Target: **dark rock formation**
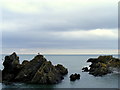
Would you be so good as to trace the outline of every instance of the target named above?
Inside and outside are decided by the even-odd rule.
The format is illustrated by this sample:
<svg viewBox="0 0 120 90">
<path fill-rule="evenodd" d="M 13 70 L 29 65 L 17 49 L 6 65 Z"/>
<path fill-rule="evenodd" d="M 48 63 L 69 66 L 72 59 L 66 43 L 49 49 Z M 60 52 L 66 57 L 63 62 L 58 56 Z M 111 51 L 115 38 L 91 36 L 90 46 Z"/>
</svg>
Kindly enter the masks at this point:
<svg viewBox="0 0 120 90">
<path fill-rule="evenodd" d="M 3 64 L 4 66 L 4 68 L 2 72 L 3 75 L 2 76 L 3 82 L 20 82 L 27 83 L 44 84 L 54 84 L 58 83 L 65 77 L 62 77 L 68 73 L 68 70 L 66 68 L 59 64 L 57 66 L 53 66 L 51 62 L 46 60 L 43 55 L 40 55 L 40 54 L 36 56 L 30 61 L 24 60 L 21 65 L 19 62 L 19 58 L 16 54 L 16 53 L 11 54 L 13 55 L 7 56 L 6 55 L 5 60 Z"/>
<path fill-rule="evenodd" d="M 16 54 L 16 53 L 11 54 L 13 55 L 7 56 L 5 57 L 5 61 L 3 63 L 4 68 L 2 72 L 2 80 L 8 81 L 12 81 L 20 70 L 21 68 L 18 66 L 20 65 L 19 62 L 19 58 Z"/>
<path fill-rule="evenodd" d="M 68 73 L 68 70 L 61 65 L 60 64 L 56 64 L 58 65 L 54 67 L 58 70 L 59 70 L 60 74 L 65 75 Z"/>
<path fill-rule="evenodd" d="M 75 74 L 77 73 L 70 75 L 70 81 L 73 81 L 81 79 L 80 78 L 80 74 Z"/>
<path fill-rule="evenodd" d="M 88 67 L 84 67 L 82 68 L 83 72 L 88 72 L 89 71 Z"/>
<path fill-rule="evenodd" d="M 89 74 L 91 74 L 95 76 L 101 76 L 105 75 L 109 73 L 112 73 L 113 72 L 112 68 L 118 68 L 119 70 L 120 66 L 120 59 L 115 58 L 112 56 L 100 56 L 97 58 L 92 58 L 88 59 L 87 63 L 88 62 L 89 62 L 93 63 L 89 66 L 91 68 L 87 71 L 89 71 Z M 84 71 L 88 70 L 84 68 Z"/>
</svg>

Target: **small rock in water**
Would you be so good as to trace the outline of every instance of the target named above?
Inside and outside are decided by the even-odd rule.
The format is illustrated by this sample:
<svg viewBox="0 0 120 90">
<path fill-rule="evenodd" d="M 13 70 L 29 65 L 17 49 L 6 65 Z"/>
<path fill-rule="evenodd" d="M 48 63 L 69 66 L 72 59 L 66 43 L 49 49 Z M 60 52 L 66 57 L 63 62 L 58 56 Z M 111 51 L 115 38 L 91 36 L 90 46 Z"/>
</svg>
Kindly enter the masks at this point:
<svg viewBox="0 0 120 90">
<path fill-rule="evenodd" d="M 80 74 L 75 74 L 77 73 L 70 75 L 70 81 L 74 81 L 78 79 L 79 81 L 80 77 Z"/>
</svg>

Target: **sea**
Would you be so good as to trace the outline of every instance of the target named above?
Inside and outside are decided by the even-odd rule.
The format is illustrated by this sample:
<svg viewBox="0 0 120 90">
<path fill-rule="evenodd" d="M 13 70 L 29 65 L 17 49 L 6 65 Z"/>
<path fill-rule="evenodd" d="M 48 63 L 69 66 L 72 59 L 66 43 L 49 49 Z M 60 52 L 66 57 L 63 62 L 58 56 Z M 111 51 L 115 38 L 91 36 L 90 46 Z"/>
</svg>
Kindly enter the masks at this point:
<svg viewBox="0 0 120 90">
<path fill-rule="evenodd" d="M 63 77 L 65 78 L 58 84 L 50 85 L 31 84 L 19 83 L 13 83 L 9 85 L 6 85 L 2 83 L 0 83 L 0 88 L 118 88 L 118 79 L 119 73 L 117 72 L 100 77 L 96 77 L 92 75 L 88 74 L 88 72 L 82 72 L 82 68 L 90 65 L 90 63 L 85 62 L 90 58 L 96 58 L 101 55 L 44 55 L 44 56 L 47 60 L 52 62 L 53 65 L 60 64 L 64 65 L 64 66 L 69 69 L 67 70 L 69 71 L 67 75 Z M 20 60 L 20 62 L 21 64 L 23 60 L 31 60 L 33 59 L 35 55 L 33 54 L 34 55 L 29 54 L 31 55 L 23 54 L 25 55 L 18 55 Z M 69 78 L 71 74 L 75 74 L 73 73 L 79 73 L 81 75 L 80 80 L 72 81 L 70 81 L 70 78 Z M 1 56 L 0 69 L 3 69 L 4 68 L 2 64 L 4 60 L 5 55 L 6 56 L 5 54 Z M 118 57 L 117 55 L 113 55 L 114 57 Z"/>
</svg>

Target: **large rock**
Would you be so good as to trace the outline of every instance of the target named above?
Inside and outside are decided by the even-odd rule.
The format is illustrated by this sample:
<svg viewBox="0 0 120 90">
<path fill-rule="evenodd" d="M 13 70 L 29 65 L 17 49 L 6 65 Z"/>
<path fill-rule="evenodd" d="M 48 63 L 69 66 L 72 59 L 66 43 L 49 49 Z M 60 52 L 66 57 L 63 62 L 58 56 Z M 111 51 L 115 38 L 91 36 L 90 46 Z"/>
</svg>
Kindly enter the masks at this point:
<svg viewBox="0 0 120 90">
<path fill-rule="evenodd" d="M 113 68 L 120 68 L 120 59 L 114 58 L 114 57 L 110 55 L 111 56 L 100 56 L 97 58 L 92 58 L 88 59 L 87 63 L 88 62 L 91 62 L 91 65 L 89 67 L 91 68 L 87 71 L 89 71 L 89 74 L 91 74 L 95 76 L 101 76 L 105 75 L 109 73 L 112 73 L 113 71 L 112 67 Z"/>
<path fill-rule="evenodd" d="M 19 82 L 28 83 L 45 84 L 53 84 L 58 83 L 65 77 L 62 77 L 68 73 L 68 70 L 66 68 L 59 64 L 55 66 L 54 65 L 53 66 L 51 62 L 46 60 L 43 55 L 38 55 L 34 57 L 31 61 L 24 60 L 21 65 L 20 63 L 19 65 L 19 60 L 18 56 L 14 53 L 12 55 L 8 56 L 5 57 L 5 60 L 3 64 L 4 66 L 4 68 L 2 72 L 3 72 L 3 82 Z M 17 69 L 17 73 L 16 71 Z"/>
</svg>

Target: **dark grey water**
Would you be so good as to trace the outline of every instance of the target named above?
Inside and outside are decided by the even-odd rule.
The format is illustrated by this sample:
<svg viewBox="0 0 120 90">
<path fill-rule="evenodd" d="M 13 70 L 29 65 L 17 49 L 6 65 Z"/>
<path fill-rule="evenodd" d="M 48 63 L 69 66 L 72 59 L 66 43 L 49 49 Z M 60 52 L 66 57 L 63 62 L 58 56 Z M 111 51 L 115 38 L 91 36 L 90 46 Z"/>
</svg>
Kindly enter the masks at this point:
<svg viewBox="0 0 120 90">
<path fill-rule="evenodd" d="M 50 61 L 55 65 L 57 64 L 61 64 L 68 68 L 69 72 L 68 75 L 65 76 L 64 80 L 62 80 L 62 82 L 58 84 L 52 85 L 35 85 L 31 84 L 17 83 L 13 83 L 12 85 L 8 85 L 0 84 L 0 87 L 5 88 L 118 88 L 118 73 L 109 74 L 105 76 L 101 77 L 95 77 L 85 72 L 82 72 L 82 67 L 87 66 L 91 63 L 86 63 L 86 61 L 90 58 L 95 58 L 99 56 L 100 55 L 45 55 L 46 59 Z M 71 82 L 69 78 L 69 76 L 73 73 L 77 73 L 81 74 L 81 79 L 74 82 Z M 20 63 L 21 62 L 24 60 L 29 60 L 34 59 L 32 58 L 36 55 L 19 55 L 20 59 Z M 1 68 L 3 68 L 1 64 L 0 67 Z M 117 55 L 113 55 L 116 57 L 117 57 Z"/>
</svg>

